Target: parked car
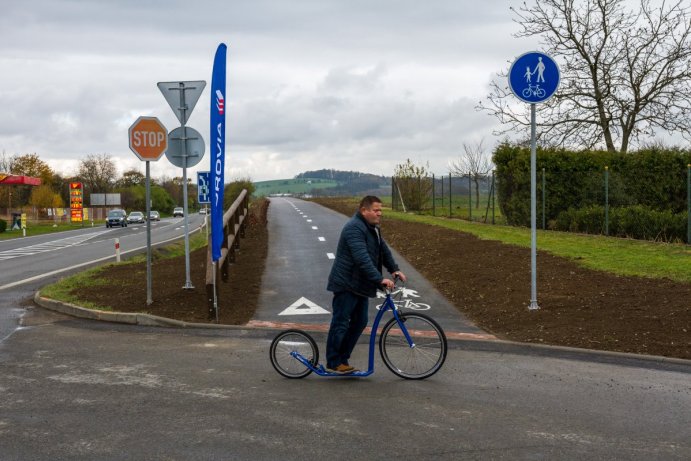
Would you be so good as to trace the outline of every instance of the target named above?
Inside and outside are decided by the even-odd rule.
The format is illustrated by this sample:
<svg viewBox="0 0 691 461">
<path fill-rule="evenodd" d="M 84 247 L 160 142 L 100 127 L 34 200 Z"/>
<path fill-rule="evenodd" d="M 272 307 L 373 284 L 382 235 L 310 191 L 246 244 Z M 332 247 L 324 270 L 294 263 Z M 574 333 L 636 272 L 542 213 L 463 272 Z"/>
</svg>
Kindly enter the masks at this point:
<svg viewBox="0 0 691 461">
<path fill-rule="evenodd" d="M 173 213 L 173 217 L 183 217 L 184 215 L 184 211 L 183 207 L 175 207 Z"/>
<path fill-rule="evenodd" d="M 202 208 L 199 210 L 199 214 L 203 215 L 207 214 L 207 210 L 206 208 Z"/>
<path fill-rule="evenodd" d="M 134 211 L 129 214 L 127 218 L 127 223 L 145 223 L 145 218 L 143 213 L 139 211 Z"/>
<path fill-rule="evenodd" d="M 152 221 L 160 221 L 160 215 L 158 211 L 152 211 L 154 210 L 150 211 L 149 218 Z"/>
<path fill-rule="evenodd" d="M 116 226 L 127 227 L 127 222 L 126 218 L 127 216 L 125 210 L 119 209 L 115 209 L 110 211 L 109 211 L 107 216 L 106 223 L 106 227 L 108 228 Z"/>
</svg>

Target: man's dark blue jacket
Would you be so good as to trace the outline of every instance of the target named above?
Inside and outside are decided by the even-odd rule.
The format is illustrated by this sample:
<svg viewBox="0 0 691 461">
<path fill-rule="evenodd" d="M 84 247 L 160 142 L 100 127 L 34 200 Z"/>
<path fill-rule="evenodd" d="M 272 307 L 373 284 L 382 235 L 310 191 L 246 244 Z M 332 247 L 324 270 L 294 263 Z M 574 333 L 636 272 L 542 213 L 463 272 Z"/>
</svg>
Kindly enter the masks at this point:
<svg viewBox="0 0 691 461">
<path fill-rule="evenodd" d="M 399 269 L 388 247 L 375 226 L 368 223 L 358 211 L 347 223 L 342 230 L 339 241 L 335 260 L 329 276 L 327 290 L 334 292 L 349 291 L 361 296 L 374 297 L 382 279 L 382 264 L 391 273 L 398 271 Z"/>
</svg>

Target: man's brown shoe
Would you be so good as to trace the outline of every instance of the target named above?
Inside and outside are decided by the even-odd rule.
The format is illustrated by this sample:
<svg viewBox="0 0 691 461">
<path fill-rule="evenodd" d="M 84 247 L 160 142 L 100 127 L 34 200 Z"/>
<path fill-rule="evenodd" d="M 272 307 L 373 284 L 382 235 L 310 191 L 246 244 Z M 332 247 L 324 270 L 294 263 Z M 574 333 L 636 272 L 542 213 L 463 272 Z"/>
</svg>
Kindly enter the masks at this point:
<svg viewBox="0 0 691 461">
<path fill-rule="evenodd" d="M 354 372 L 355 370 L 353 367 L 345 364 L 341 364 L 334 368 L 327 368 L 327 371 L 334 373 L 341 374 L 348 374 Z"/>
</svg>

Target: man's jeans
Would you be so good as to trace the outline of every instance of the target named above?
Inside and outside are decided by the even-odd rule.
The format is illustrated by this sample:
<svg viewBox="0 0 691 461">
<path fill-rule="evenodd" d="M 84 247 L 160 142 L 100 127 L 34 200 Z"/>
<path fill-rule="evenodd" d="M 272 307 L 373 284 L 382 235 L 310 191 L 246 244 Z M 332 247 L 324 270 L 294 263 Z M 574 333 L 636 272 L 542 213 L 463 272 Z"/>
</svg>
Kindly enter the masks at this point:
<svg viewBox="0 0 691 461">
<path fill-rule="evenodd" d="M 332 304 L 333 314 L 327 340 L 326 358 L 327 357 L 327 368 L 334 368 L 341 364 L 348 364 L 348 360 L 358 340 L 368 323 L 368 297 L 360 296 L 350 292 L 335 292 Z"/>
</svg>

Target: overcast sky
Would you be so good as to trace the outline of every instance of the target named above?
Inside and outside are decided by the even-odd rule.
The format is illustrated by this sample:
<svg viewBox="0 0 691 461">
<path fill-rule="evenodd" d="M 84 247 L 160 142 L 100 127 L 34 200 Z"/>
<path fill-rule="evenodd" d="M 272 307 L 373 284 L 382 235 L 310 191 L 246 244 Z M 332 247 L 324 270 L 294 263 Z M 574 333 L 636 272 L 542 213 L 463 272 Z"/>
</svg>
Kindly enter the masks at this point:
<svg viewBox="0 0 691 461">
<path fill-rule="evenodd" d="M 254 181 L 288 178 L 307 170 L 330 168 L 391 175 L 395 165 L 409 158 L 419 165 L 428 162 L 433 173 L 446 174 L 449 162 L 458 159 L 462 144 L 483 140 L 490 150 L 498 140 L 491 133 L 497 121 L 474 107 L 487 95 L 489 81 L 518 55 L 537 48 L 537 43 L 512 38 L 517 28 L 509 7 L 517 1 L 421 0 L 403 1 L 369 0 L 164 0 L 1 0 L 0 5 L 0 150 L 8 155 L 36 153 L 56 171 L 70 175 L 87 154 L 111 154 L 121 172 L 134 166 L 143 172 L 144 166 L 129 149 L 127 129 L 141 115 L 158 117 L 169 130 L 180 125 L 155 84 L 160 81 L 207 80 L 207 87 L 187 123 L 209 139 L 209 92 L 213 57 L 218 43 L 228 44 L 226 178 L 249 177 Z M 152 176 L 181 176 L 182 170 L 171 165 L 165 157 L 152 165 Z M 209 143 L 203 161 L 187 173 L 209 169 Z"/>
</svg>

